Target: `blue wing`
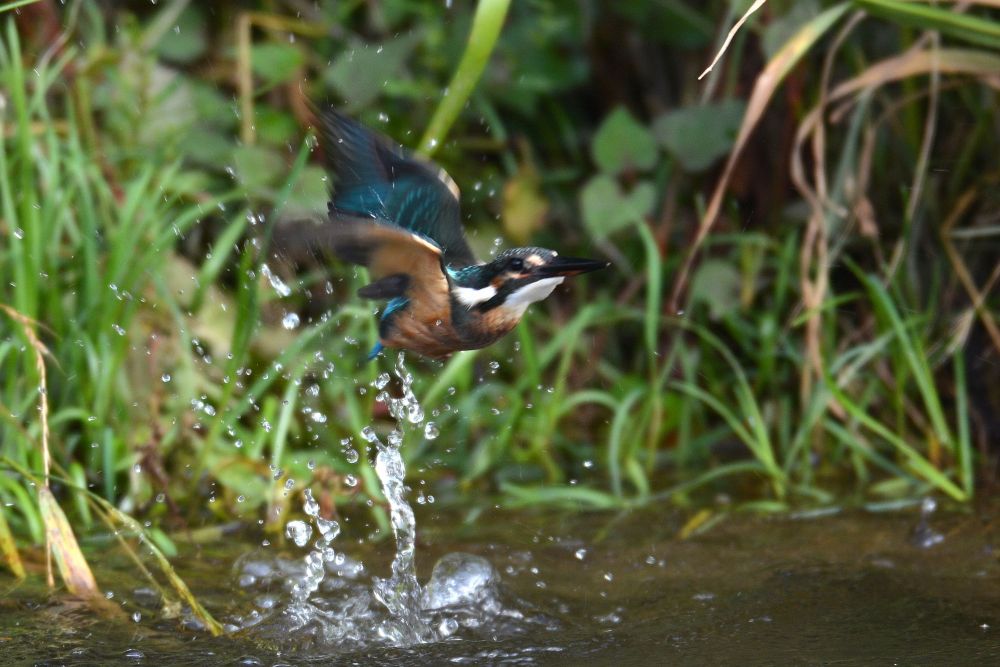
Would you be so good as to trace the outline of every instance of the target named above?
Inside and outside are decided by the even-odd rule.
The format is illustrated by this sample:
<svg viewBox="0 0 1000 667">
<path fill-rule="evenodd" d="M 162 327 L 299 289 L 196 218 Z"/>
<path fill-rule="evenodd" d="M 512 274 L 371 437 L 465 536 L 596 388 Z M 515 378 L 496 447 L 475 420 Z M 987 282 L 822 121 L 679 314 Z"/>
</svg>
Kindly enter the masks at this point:
<svg viewBox="0 0 1000 667">
<path fill-rule="evenodd" d="M 412 155 L 402 148 L 334 109 L 330 109 L 319 115 L 319 128 L 326 156 L 326 165 L 334 179 L 332 199 L 328 205 L 331 222 L 349 224 L 349 218 L 371 218 L 383 224 L 389 223 L 429 239 L 441 248 L 445 264 L 458 267 L 477 263 L 461 228 L 458 191 L 450 177 L 441 169 Z"/>
</svg>

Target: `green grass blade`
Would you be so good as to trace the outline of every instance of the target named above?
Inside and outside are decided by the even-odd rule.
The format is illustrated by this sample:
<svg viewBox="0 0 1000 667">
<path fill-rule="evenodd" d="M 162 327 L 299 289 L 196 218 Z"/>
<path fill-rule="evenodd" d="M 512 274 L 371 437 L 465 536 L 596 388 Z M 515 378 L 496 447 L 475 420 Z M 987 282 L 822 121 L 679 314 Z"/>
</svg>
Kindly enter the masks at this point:
<svg viewBox="0 0 1000 667">
<path fill-rule="evenodd" d="M 471 94 L 482 73 L 498 39 L 510 4 L 510 0 L 480 0 L 477 7 L 467 45 L 459 65 L 420 142 L 418 152 L 431 156 L 440 145 Z"/>
<path fill-rule="evenodd" d="M 826 386 L 840 404 L 853 418 L 890 444 L 906 459 L 912 470 L 916 474 L 956 500 L 963 502 L 969 499 L 968 495 L 943 473 L 935 467 L 915 449 L 881 423 L 869 415 L 855 403 L 846 396 L 829 376 L 825 374 L 824 378 Z"/>
<path fill-rule="evenodd" d="M 871 14 L 885 18 L 893 22 L 927 30 L 933 30 L 970 43 L 1000 49 L 1000 22 L 918 2 L 910 2 L 899 0 L 855 0 L 855 5 Z"/>
<path fill-rule="evenodd" d="M 942 445 L 950 450 L 954 449 L 954 440 L 947 423 L 927 356 L 919 340 L 912 337 L 903 322 L 887 291 L 877 279 L 870 275 L 864 275 L 862 279 L 876 308 L 888 322 L 904 355 L 922 398 L 936 436 Z"/>
</svg>

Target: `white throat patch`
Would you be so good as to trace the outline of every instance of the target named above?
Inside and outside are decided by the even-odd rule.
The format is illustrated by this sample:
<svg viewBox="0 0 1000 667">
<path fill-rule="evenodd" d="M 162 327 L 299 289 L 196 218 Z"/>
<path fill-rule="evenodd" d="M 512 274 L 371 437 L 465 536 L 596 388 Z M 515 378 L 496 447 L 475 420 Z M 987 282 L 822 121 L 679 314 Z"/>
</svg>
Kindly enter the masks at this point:
<svg viewBox="0 0 1000 667">
<path fill-rule="evenodd" d="M 530 304 L 544 299 L 549 296 L 556 287 L 564 281 L 564 277 L 559 276 L 541 279 L 518 289 L 509 296 L 501 307 L 517 317 L 521 317 Z"/>
<path fill-rule="evenodd" d="M 488 285 L 479 289 L 464 287 L 453 287 L 452 291 L 458 301 L 470 309 L 477 305 L 485 302 L 496 296 L 497 291 L 492 285 Z"/>
</svg>

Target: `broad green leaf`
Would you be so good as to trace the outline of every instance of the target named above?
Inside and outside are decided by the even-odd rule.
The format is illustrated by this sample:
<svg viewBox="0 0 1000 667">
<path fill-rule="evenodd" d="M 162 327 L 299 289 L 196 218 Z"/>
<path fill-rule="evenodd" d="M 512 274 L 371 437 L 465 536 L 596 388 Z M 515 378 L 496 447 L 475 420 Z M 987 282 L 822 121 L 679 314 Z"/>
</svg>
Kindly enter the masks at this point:
<svg viewBox="0 0 1000 667">
<path fill-rule="evenodd" d="M 238 118 L 231 98 L 221 94 L 218 87 L 190 77 L 185 77 L 191 92 L 193 108 L 199 122 L 222 128 L 236 129 L 238 123 Z"/>
<path fill-rule="evenodd" d="M 700 106 L 680 108 L 666 113 L 657 118 L 653 125 L 653 132 L 657 139 L 680 163 L 686 171 L 695 172 L 705 170 L 731 149 L 746 107 L 742 100 L 727 100 L 721 102 Z"/>
<path fill-rule="evenodd" d="M 280 110 L 270 105 L 262 104 L 255 108 L 255 124 L 259 141 L 280 146 L 294 141 L 299 131 L 299 126 L 293 117 L 289 112 Z"/>
<path fill-rule="evenodd" d="M 213 469 L 212 474 L 221 485 L 232 492 L 245 496 L 247 509 L 251 509 L 258 506 L 266 500 L 272 484 L 268 477 L 252 463 L 241 459 L 231 459 L 220 463 Z"/>
<path fill-rule="evenodd" d="M 206 30 L 206 23 L 204 13 L 198 5 L 189 5 L 163 34 L 156 44 L 155 51 L 162 58 L 175 63 L 186 64 L 198 59 L 205 53 L 207 45 Z"/>
<path fill-rule="evenodd" d="M 179 146 L 184 155 L 199 164 L 212 167 L 221 171 L 234 152 L 234 146 L 230 135 L 223 130 L 196 126 L 187 132 L 181 137 Z"/>
<path fill-rule="evenodd" d="M 626 109 L 619 107 L 606 117 L 593 139 L 592 148 L 594 161 L 601 170 L 608 174 L 618 174 L 628 169 L 649 170 L 655 165 L 658 152 L 653 138 L 648 129 L 638 122 Z"/>
<path fill-rule="evenodd" d="M 264 188 L 273 184 L 279 176 L 287 171 L 287 164 L 282 154 L 273 149 L 262 146 L 251 145 L 236 147 L 233 152 L 233 160 L 237 178 L 244 187 L 249 190 Z"/>
<path fill-rule="evenodd" d="M 691 283 L 689 301 L 692 307 L 702 302 L 708 305 L 710 318 L 718 320 L 739 307 L 739 298 L 741 279 L 738 270 L 729 262 L 719 259 L 709 259 L 700 265 L 695 273 Z"/>
<path fill-rule="evenodd" d="M 414 32 L 380 44 L 359 44 L 338 56 L 325 74 L 325 81 L 337 89 L 345 99 L 347 110 L 353 111 L 367 106 L 378 97 L 390 79 L 397 77 L 399 71 L 421 39 L 421 33 Z"/>
<path fill-rule="evenodd" d="M 592 178 L 581 191 L 581 206 L 584 223 L 595 238 L 604 238 L 635 221 L 641 220 L 651 212 L 656 200 L 656 192 L 654 186 L 646 181 L 638 182 L 629 193 L 625 193 L 614 178 L 603 173 Z"/>
<path fill-rule="evenodd" d="M 144 145 L 155 146 L 173 138 L 180 132 L 186 131 L 198 118 L 194 105 L 193 94 L 188 78 L 174 70 L 157 64 L 141 76 L 141 81 L 145 85 L 144 92 L 150 102 L 144 112 L 144 122 L 139 125 L 139 138 Z"/>
<path fill-rule="evenodd" d="M 307 216 L 319 212 L 325 214 L 329 192 L 329 183 L 325 172 L 322 168 L 314 166 L 307 166 L 302 171 L 281 210 L 283 214 L 293 217 Z"/>
<path fill-rule="evenodd" d="M 288 43 L 266 42 L 251 46 L 251 67 L 253 72 L 270 84 L 282 83 L 291 80 L 305 61 L 304 53 L 297 46 Z"/>
</svg>

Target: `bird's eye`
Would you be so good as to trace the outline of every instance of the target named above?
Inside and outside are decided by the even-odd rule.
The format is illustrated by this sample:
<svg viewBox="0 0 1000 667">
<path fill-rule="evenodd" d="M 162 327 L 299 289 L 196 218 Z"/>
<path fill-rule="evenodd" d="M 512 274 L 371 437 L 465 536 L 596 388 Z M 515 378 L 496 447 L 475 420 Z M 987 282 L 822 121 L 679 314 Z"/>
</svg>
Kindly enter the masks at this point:
<svg viewBox="0 0 1000 667">
<path fill-rule="evenodd" d="M 516 257 L 510 259 L 508 263 L 509 269 L 513 271 L 522 271 L 524 268 L 524 261 L 520 258 Z"/>
</svg>

